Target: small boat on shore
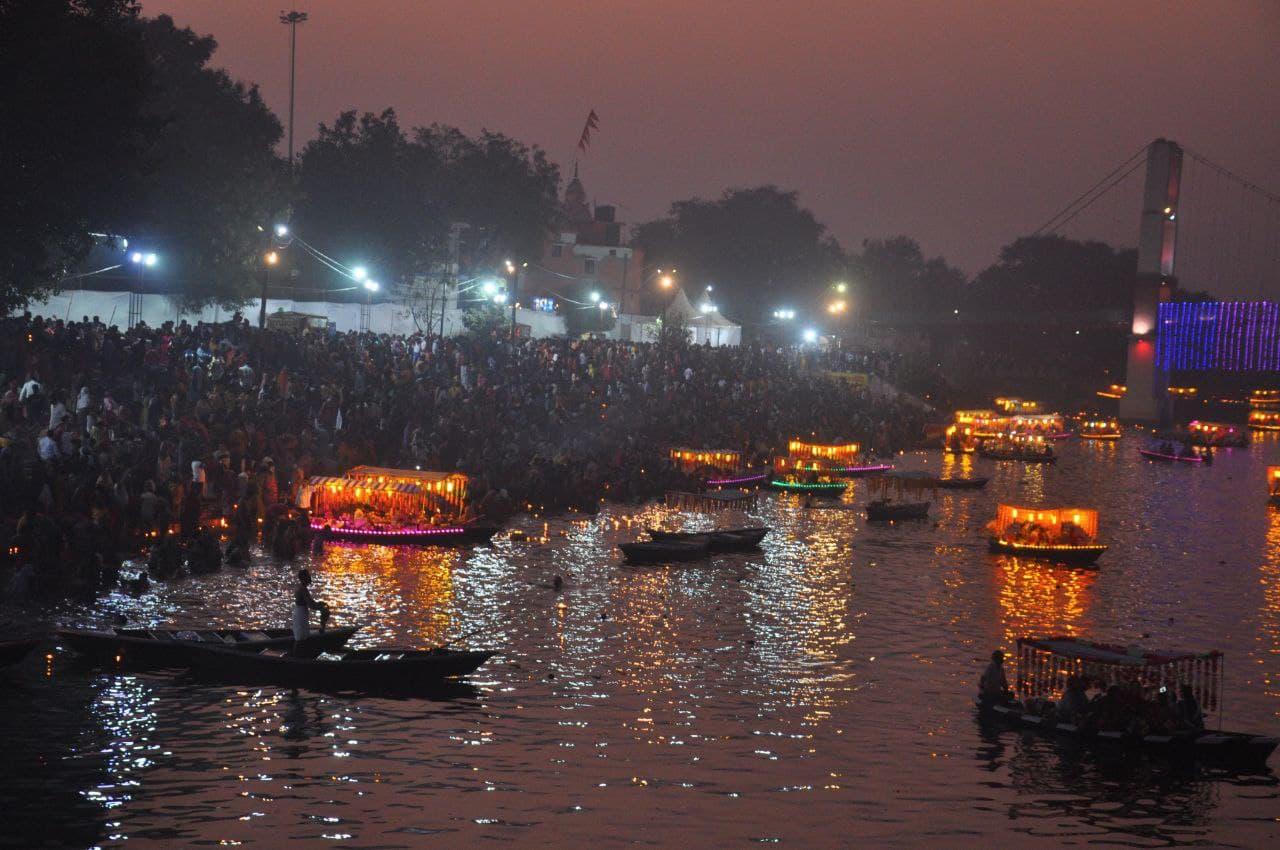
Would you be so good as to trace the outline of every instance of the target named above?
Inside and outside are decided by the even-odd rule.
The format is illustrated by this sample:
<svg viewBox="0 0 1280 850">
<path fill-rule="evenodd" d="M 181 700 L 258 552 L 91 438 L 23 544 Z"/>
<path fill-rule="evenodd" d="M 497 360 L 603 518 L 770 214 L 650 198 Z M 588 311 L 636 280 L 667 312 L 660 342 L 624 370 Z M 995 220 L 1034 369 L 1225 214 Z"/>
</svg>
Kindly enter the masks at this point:
<svg viewBox="0 0 1280 850">
<path fill-rule="evenodd" d="M 627 563 L 638 565 L 649 565 L 702 560 L 710 556 L 709 540 L 703 540 L 671 541 L 645 541 L 619 544 Z"/>
<path fill-rule="evenodd" d="M 116 628 L 111 630 L 61 629 L 56 632 L 58 641 L 80 654 L 97 661 L 159 667 L 183 667 L 188 663 L 193 647 L 216 646 L 241 652 L 255 652 L 267 649 L 294 650 L 293 630 L 279 628 L 252 630 L 131 629 Z M 301 654 L 313 654 L 340 649 L 359 627 L 336 627 L 312 633 L 300 649 Z"/>
<path fill-rule="evenodd" d="M 927 501 L 919 502 L 900 502 L 884 499 L 868 502 L 866 506 L 866 513 L 869 521 L 879 522 L 913 520 L 926 520 L 931 502 Z"/>
<path fill-rule="evenodd" d="M 975 477 L 973 478 L 939 478 L 936 482 L 936 486 L 941 489 L 954 489 L 958 490 L 981 489 L 986 486 L 989 481 L 989 477 Z"/>
<path fill-rule="evenodd" d="M 23 638 L 0 641 L 0 667 L 6 667 L 19 663 L 34 649 L 42 642 L 43 638 Z"/>
<path fill-rule="evenodd" d="M 421 691 L 471 673 L 490 659 L 496 653 L 483 651 L 459 651 L 446 649 L 418 650 L 383 648 L 328 652 L 309 658 L 298 657 L 279 649 L 248 652 L 201 644 L 189 656 L 189 667 L 196 676 L 242 684 L 267 684 L 285 687 L 301 687 L 319 691 L 402 692 Z"/>
<path fill-rule="evenodd" d="M 757 548 L 770 529 L 765 526 L 699 532 L 669 532 L 652 529 L 647 529 L 654 542 L 706 542 L 710 554 L 729 552 L 751 551 Z"/>
</svg>

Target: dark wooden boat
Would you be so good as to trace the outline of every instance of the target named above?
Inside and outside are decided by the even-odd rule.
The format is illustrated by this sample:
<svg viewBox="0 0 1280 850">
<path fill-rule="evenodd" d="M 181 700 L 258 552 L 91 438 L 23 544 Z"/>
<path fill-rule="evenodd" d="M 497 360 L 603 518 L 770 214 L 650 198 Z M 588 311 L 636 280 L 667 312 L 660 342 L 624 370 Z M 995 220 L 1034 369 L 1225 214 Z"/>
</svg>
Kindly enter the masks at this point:
<svg viewBox="0 0 1280 850">
<path fill-rule="evenodd" d="M 1134 750 L 1171 758 L 1193 760 L 1240 769 L 1265 769 L 1267 760 L 1280 742 L 1280 737 L 1251 735 L 1246 733 L 1199 730 L 1194 732 L 1144 736 L 1106 731 L 1089 731 L 1074 724 L 1064 723 L 1026 713 L 1019 707 L 975 699 L 980 715 L 990 719 L 998 719 L 1009 725 L 1073 739 L 1099 747 Z"/>
<path fill-rule="evenodd" d="M 975 477 L 973 478 L 941 478 L 937 479 L 937 487 L 941 489 L 980 489 L 986 486 L 989 481 L 989 477 Z"/>
<path fill-rule="evenodd" d="M 799 482 L 780 479 L 772 479 L 769 484 L 772 488 L 786 492 L 792 492 L 817 496 L 839 498 L 849 487 L 848 482 Z"/>
<path fill-rule="evenodd" d="M 1170 463 L 1175 462 L 1204 463 L 1204 457 L 1197 455 L 1188 455 L 1188 456 L 1168 454 L 1149 449 L 1139 448 L 1138 451 L 1141 455 L 1149 460 Z"/>
<path fill-rule="evenodd" d="M 710 555 L 708 540 L 698 541 L 662 541 L 640 542 L 619 544 L 627 562 L 633 564 L 659 564 L 677 562 L 685 562 L 704 559 Z"/>
<path fill-rule="evenodd" d="M 877 500 L 866 503 L 866 512 L 868 520 L 877 521 L 922 520 L 927 518 L 931 502 L 899 502 L 887 500 Z"/>
<path fill-rule="evenodd" d="M 746 527 L 748 528 L 731 529 L 702 532 L 669 532 L 652 529 L 647 529 L 653 541 L 664 542 L 675 541 L 679 542 L 692 541 L 690 542 L 707 541 L 709 553 L 749 551 L 757 548 L 770 529 L 766 527 Z"/>
<path fill-rule="evenodd" d="M 1078 566 L 1091 565 L 1109 547 L 1099 544 L 1070 545 L 1046 544 L 1021 544 L 990 537 L 989 546 L 990 552 L 1049 560 Z"/>
<path fill-rule="evenodd" d="M 475 545 L 487 543 L 499 530 L 499 526 L 478 524 L 462 526 L 449 526 L 395 530 L 362 529 L 341 527 L 335 528 L 314 521 L 311 526 L 313 532 L 327 540 L 374 544 L 395 545 L 405 544 L 426 546 Z"/>
<path fill-rule="evenodd" d="M 404 692 L 421 691 L 471 673 L 492 657 L 492 652 L 451 650 L 447 649 L 417 650 L 380 648 L 326 652 L 312 658 L 298 657 L 278 648 L 249 652 L 202 644 L 197 646 L 189 656 L 189 665 L 193 673 L 202 677 L 243 684 L 267 684 L 285 687 L 300 687 L 322 691 Z"/>
<path fill-rule="evenodd" d="M 109 630 L 63 629 L 57 631 L 58 641 L 76 652 L 102 662 L 161 667 L 187 667 L 193 646 L 214 646 L 250 652 L 272 649 L 294 650 L 292 629 L 230 630 L 129 629 L 118 628 Z M 334 627 L 321 632 L 313 632 L 300 649 L 302 654 L 316 654 L 341 648 L 354 633 L 358 627 Z"/>
<path fill-rule="evenodd" d="M 37 646 L 42 642 L 42 638 L 25 638 L 0 641 L 0 667 L 10 666 L 20 662 Z"/>
</svg>

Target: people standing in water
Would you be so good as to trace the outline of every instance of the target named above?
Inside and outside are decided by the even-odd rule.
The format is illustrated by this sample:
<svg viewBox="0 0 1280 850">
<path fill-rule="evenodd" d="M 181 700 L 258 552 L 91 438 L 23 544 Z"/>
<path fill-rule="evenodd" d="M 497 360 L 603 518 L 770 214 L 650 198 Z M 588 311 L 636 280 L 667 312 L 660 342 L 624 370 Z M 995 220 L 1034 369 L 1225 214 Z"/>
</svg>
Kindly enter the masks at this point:
<svg viewBox="0 0 1280 850">
<path fill-rule="evenodd" d="M 323 631 L 329 617 L 329 608 L 325 603 L 315 600 L 310 591 L 310 586 L 312 579 L 309 570 L 305 569 L 298 570 L 298 583 L 294 593 L 295 600 L 292 623 L 293 633 L 296 644 L 304 640 L 310 635 L 309 617 L 312 610 L 319 611 L 321 616 L 321 631 Z"/>
</svg>

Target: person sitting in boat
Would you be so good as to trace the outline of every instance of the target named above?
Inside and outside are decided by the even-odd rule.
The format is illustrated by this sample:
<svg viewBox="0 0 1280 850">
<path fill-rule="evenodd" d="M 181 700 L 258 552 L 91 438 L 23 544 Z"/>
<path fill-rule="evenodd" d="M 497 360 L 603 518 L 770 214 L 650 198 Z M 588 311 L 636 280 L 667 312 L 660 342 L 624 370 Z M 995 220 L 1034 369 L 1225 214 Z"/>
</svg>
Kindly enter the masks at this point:
<svg viewBox="0 0 1280 850">
<path fill-rule="evenodd" d="M 1174 445 L 1169 441 L 1165 441 L 1159 445 L 1159 453 L 1168 456 L 1174 456 Z"/>
<path fill-rule="evenodd" d="M 293 613 L 292 625 L 295 642 L 301 642 L 310 636 L 309 615 L 311 610 L 319 611 L 321 616 L 321 631 L 323 631 L 329 617 L 329 608 L 325 603 L 315 600 L 309 589 L 312 579 L 310 572 L 305 568 L 298 571 L 298 584 L 295 590 L 295 603 Z"/>
<path fill-rule="evenodd" d="M 980 679 L 979 686 L 979 695 L 982 700 L 987 702 L 1007 704 L 1015 700 L 1009 687 L 1003 666 L 1004 653 L 998 649 L 992 652 L 991 660 Z"/>
<path fill-rule="evenodd" d="M 1177 703 L 1177 711 L 1181 725 L 1185 728 L 1200 730 L 1204 729 L 1204 720 L 1203 713 L 1190 685 L 1182 684 L 1180 691 L 1180 697 Z"/>
<path fill-rule="evenodd" d="M 1089 701 L 1086 690 L 1086 680 L 1082 677 L 1073 675 L 1068 678 L 1067 684 L 1057 710 L 1057 718 L 1060 723 L 1078 724 L 1089 709 Z"/>
</svg>

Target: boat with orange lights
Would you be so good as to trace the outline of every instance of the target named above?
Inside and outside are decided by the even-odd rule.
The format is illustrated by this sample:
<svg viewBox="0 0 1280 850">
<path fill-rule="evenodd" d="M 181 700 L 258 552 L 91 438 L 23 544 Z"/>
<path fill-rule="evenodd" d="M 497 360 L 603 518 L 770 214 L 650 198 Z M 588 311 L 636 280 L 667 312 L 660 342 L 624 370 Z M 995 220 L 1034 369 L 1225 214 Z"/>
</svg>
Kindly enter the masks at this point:
<svg viewBox="0 0 1280 850">
<path fill-rule="evenodd" d="M 1141 752 L 1174 759 L 1203 762 L 1243 771 L 1266 770 L 1266 762 L 1280 743 L 1280 737 L 1207 729 L 1200 724 L 1155 721 L 1155 726 L 1135 714 L 1123 729 L 1106 727 L 1118 725 L 1089 710 L 1060 716 L 1058 709 L 1070 679 L 1100 682 L 1105 689 L 1115 684 L 1140 694 L 1144 702 L 1157 703 L 1162 693 L 1176 692 L 1186 685 L 1202 712 L 1221 715 L 1222 653 L 1148 649 L 1092 642 L 1071 636 L 1018 639 L 1014 703 L 975 699 L 980 718 L 1077 741 L 1100 749 Z"/>
<path fill-rule="evenodd" d="M 1096 510 L 1076 508 L 1039 509 L 1000 504 L 997 510 L 997 516 L 987 527 L 990 551 L 994 553 L 1049 560 L 1076 566 L 1091 566 L 1107 550 L 1107 546 L 1096 542 L 1098 515 Z"/>
<path fill-rule="evenodd" d="M 1057 459 L 1052 447 L 1044 436 L 1022 435 L 1005 435 L 998 438 L 984 440 L 979 444 L 978 453 L 981 458 L 1004 461 L 1019 461 L 1027 463 L 1056 463 Z"/>
<path fill-rule="evenodd" d="M 774 473 L 769 482 L 773 489 L 812 495 L 838 497 L 849 487 L 848 483 L 839 479 L 849 477 L 849 472 L 860 468 L 858 461 L 861 446 L 857 443 L 840 443 L 834 444 L 812 443 L 796 439 L 789 441 L 787 454 L 774 457 Z"/>
<path fill-rule="evenodd" d="M 463 520 L 469 480 L 463 473 L 357 466 L 341 477 L 317 476 L 310 478 L 299 491 L 297 505 L 309 511 L 310 529 L 325 539 L 361 543 L 429 545 L 474 545 L 488 542 L 499 529 L 496 525 Z"/>
<path fill-rule="evenodd" d="M 1247 424 L 1249 428 L 1262 431 L 1280 431 L 1280 410 L 1266 409 L 1267 410 L 1257 409 L 1250 411 Z"/>
<path fill-rule="evenodd" d="M 1218 448 L 1235 448 L 1248 446 L 1248 437 L 1244 427 L 1235 424 L 1194 420 L 1187 425 L 1184 433 L 1179 436 L 1181 440 L 1190 444 Z"/>
<path fill-rule="evenodd" d="M 1275 506 L 1280 507 L 1280 466 L 1269 466 L 1267 469 L 1267 478 L 1269 498 L 1270 504 Z"/>
<path fill-rule="evenodd" d="M 1082 440 L 1110 441 L 1122 439 L 1122 431 L 1119 421 L 1113 418 L 1094 416 L 1080 419 L 1077 434 Z"/>
</svg>

